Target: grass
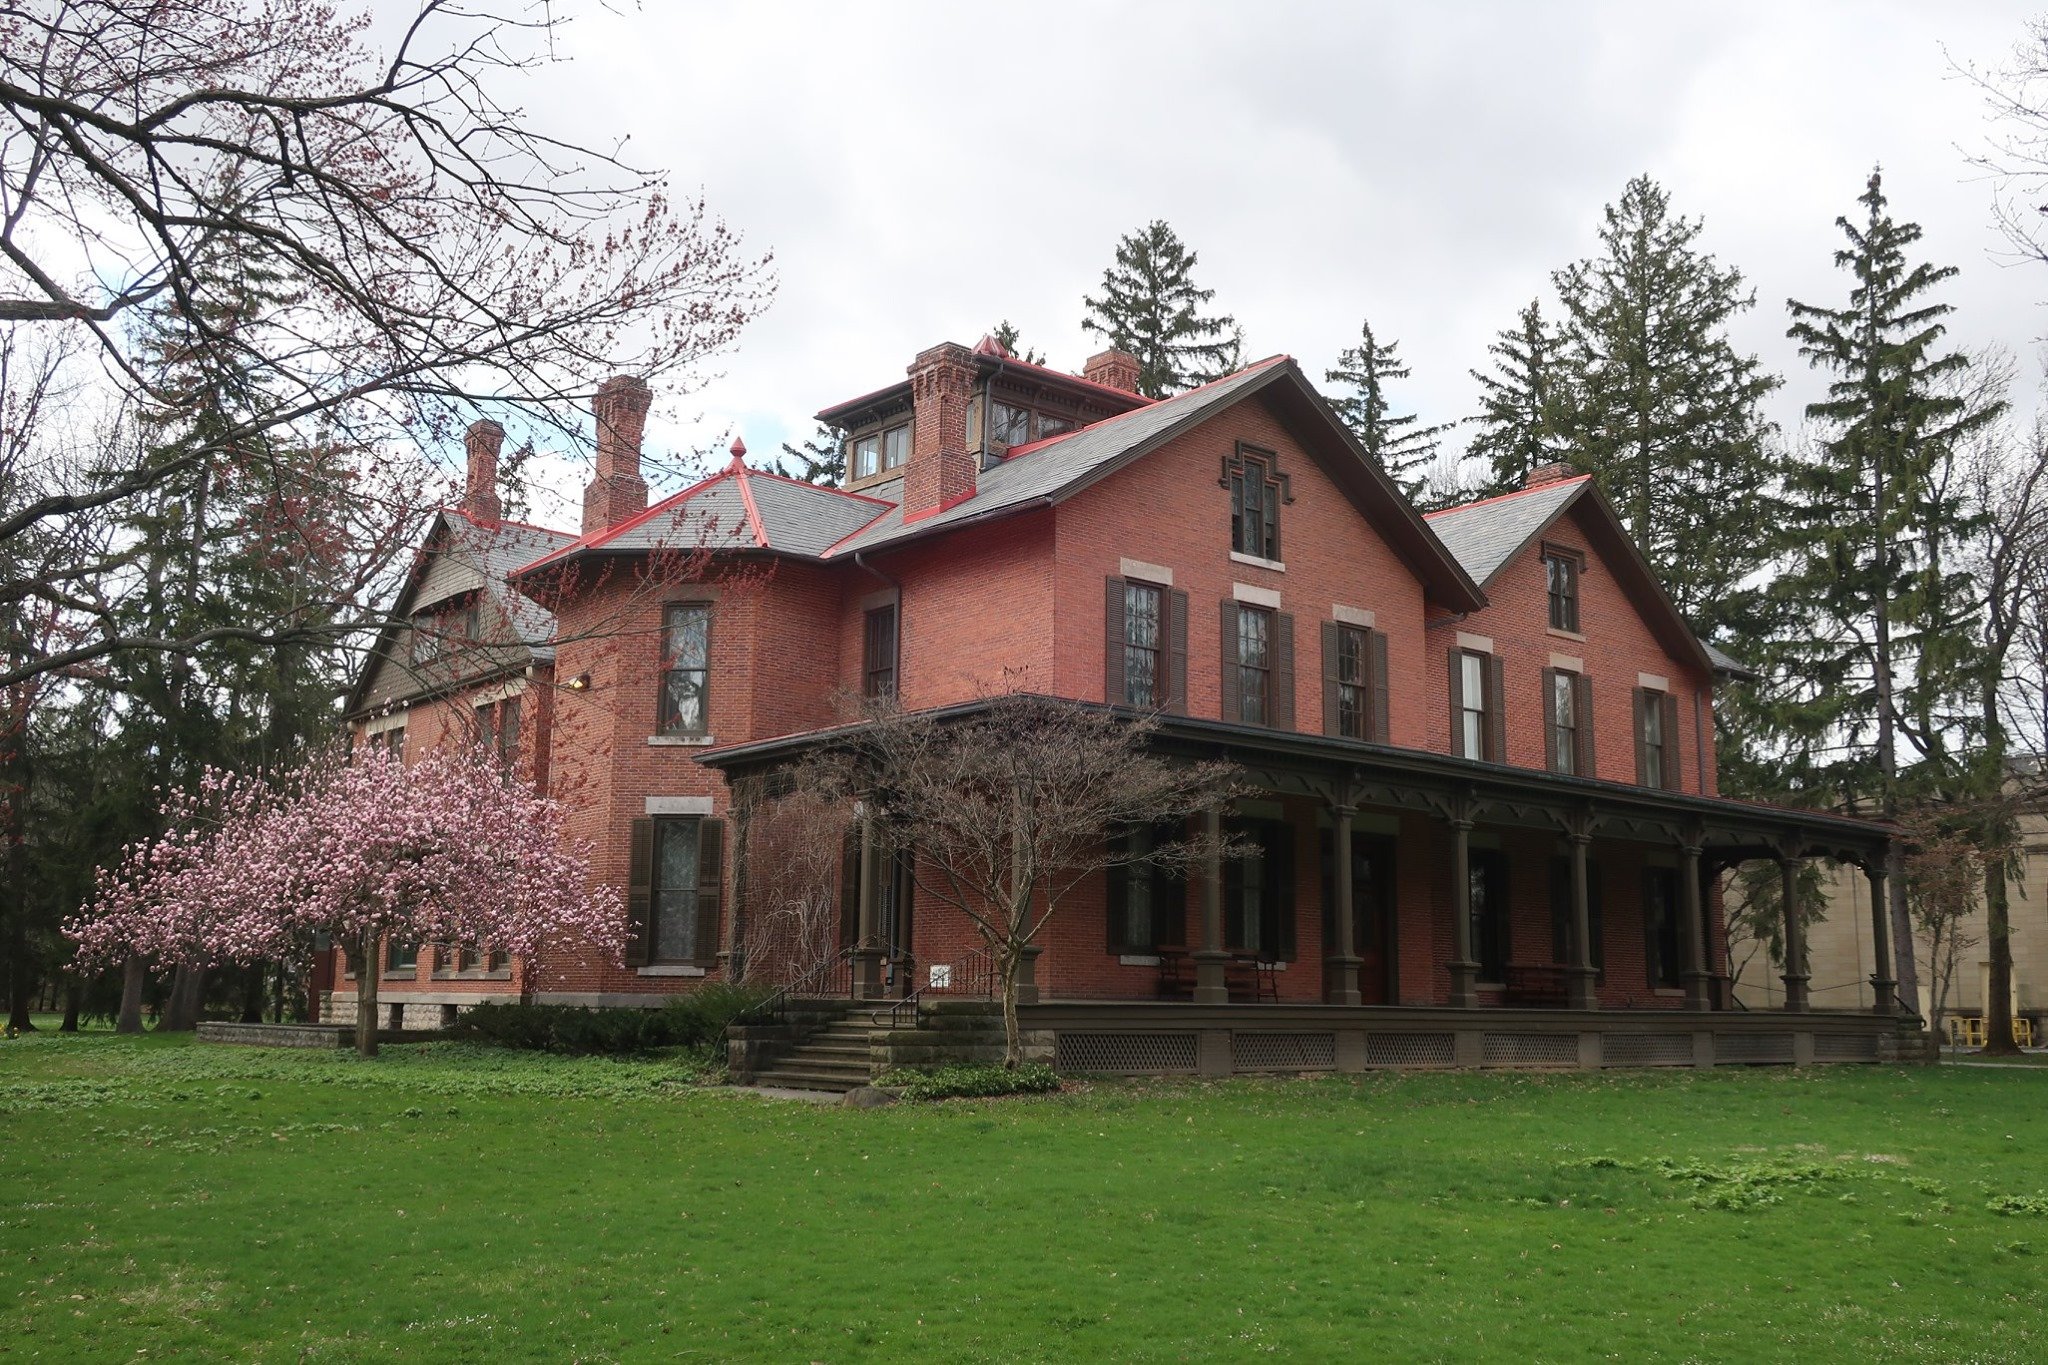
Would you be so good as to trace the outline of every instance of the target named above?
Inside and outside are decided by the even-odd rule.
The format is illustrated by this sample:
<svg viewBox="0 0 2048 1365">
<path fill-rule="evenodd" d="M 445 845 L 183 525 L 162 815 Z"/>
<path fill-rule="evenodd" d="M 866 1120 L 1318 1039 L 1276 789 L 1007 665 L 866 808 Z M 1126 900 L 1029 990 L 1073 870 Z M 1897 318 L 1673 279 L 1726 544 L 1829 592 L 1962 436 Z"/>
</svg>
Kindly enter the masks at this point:
<svg viewBox="0 0 2048 1365">
<path fill-rule="evenodd" d="M 1232 1360 L 1273 1353 L 1300 1358 L 1537 1359 L 2041 1360 L 2048 1349 L 2048 1076 L 1991 1068 L 1748 1070 L 1684 1073 L 1376 1075 L 1346 1079 L 1092 1085 L 1051 1096 L 858 1110 L 783 1103 L 698 1087 L 675 1060 L 569 1059 L 438 1044 L 388 1048 L 382 1060 L 88 1035 L 0 1042 L 0 1360 L 397 1360 Z"/>
</svg>

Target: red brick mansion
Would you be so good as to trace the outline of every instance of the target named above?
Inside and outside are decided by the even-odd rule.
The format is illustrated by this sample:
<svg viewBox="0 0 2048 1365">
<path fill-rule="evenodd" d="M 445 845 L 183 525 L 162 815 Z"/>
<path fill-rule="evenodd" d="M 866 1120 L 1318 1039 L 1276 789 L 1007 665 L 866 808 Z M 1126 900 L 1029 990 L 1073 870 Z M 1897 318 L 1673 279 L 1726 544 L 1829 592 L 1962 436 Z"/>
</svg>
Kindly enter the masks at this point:
<svg viewBox="0 0 2048 1365">
<path fill-rule="evenodd" d="M 1874 1059 L 1893 1025 L 1884 921 L 1875 920 L 1878 1018 L 1808 1011 L 1795 947 L 1783 1012 L 1730 1014 L 1717 882 L 1738 861 L 1828 857 L 1881 873 L 1887 831 L 1861 821 L 1727 801 L 1716 792 L 1714 689 L 1741 668 L 1696 639 L 1591 480 L 1551 466 L 1517 492 L 1423 516 L 1371 462 L 1292 359 L 1278 356 L 1168 400 L 1139 397 L 1132 358 L 1108 351 L 1075 376 L 1025 362 L 986 342 L 929 348 L 894 382 L 819 413 L 844 438 L 846 486 L 819 488 L 749 467 L 740 448 L 718 473 L 651 505 L 639 458 L 648 387 L 614 378 L 597 394 L 597 461 L 577 531 L 525 526 L 500 516 L 495 424 L 471 428 L 467 496 L 437 516 L 347 715 L 359 741 L 400 754 L 451 741 L 495 744 L 564 802 L 632 916 L 630 960 L 521 963 L 392 943 L 378 969 L 393 1022 L 432 1026 L 483 994 L 610 1006 L 649 1003 L 723 974 L 752 912 L 730 785 L 802 752 L 808 737 L 846 721 L 848 698 L 892 697 L 905 709 L 971 707 L 996 691 L 1030 692 L 1158 713 L 1157 742 L 1176 753 L 1229 757 L 1258 789 L 1221 816 L 1256 850 L 1197 886 L 1120 869 L 1050 923 L 1026 993 L 1031 1027 L 1071 1069 L 1215 1071 L 1443 1064 L 1625 1065 Z M 903 858 L 865 849 L 846 859 L 844 939 L 854 995 L 945 994 L 974 949 L 965 924 L 919 904 Z M 329 1017 L 350 1017 L 354 990 L 338 961 L 327 970 Z"/>
</svg>

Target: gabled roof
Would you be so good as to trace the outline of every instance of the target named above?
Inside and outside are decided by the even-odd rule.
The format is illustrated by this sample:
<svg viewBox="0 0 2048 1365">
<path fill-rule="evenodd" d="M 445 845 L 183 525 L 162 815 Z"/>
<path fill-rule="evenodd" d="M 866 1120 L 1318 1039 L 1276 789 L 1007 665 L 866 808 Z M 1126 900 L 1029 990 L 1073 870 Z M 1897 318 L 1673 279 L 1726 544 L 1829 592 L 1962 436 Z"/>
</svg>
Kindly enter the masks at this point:
<svg viewBox="0 0 2048 1365">
<path fill-rule="evenodd" d="M 972 363 L 982 377 L 1003 373 L 1051 389 L 1064 391 L 1068 397 L 1118 412 L 1150 405 L 1159 400 L 1018 358 L 987 336 L 972 351 Z M 849 420 L 870 409 L 908 407 L 911 403 L 911 383 L 908 378 L 830 406 L 815 414 L 816 420 L 843 429 Z"/>
<path fill-rule="evenodd" d="M 592 554 L 629 554 L 655 551 L 756 550 L 818 559 L 832 545 L 889 512 L 890 505 L 874 497 L 813 485 L 746 466 L 742 445 L 726 467 L 618 524 L 565 542 L 519 569 L 518 576 L 534 574 Z"/>
<path fill-rule="evenodd" d="M 1011 449 L 1005 458 L 979 474 L 974 495 L 917 520 L 904 520 L 899 479 L 874 489 L 893 504 L 883 515 L 831 547 L 829 558 L 871 551 L 1032 508 L 1058 504 L 1157 449 L 1236 403 L 1261 394 L 1291 427 L 1311 455 L 1362 512 L 1373 516 L 1393 547 L 1417 573 L 1437 601 L 1456 611 L 1483 606 L 1483 593 L 1382 470 L 1375 465 L 1290 358 L 1278 355 L 1195 389 L 1055 437 Z"/>
<path fill-rule="evenodd" d="M 1580 475 L 1430 513 L 1424 518 L 1482 589 L 1543 532 L 1576 507 L 1586 513 L 1585 529 L 1623 588 L 1643 611 L 1646 622 L 1673 654 L 1708 672 L 1725 671 L 1688 625 L 1610 503 L 1589 475 Z"/>
<path fill-rule="evenodd" d="M 397 665 L 398 636 L 402 621 L 438 603 L 473 592 L 483 592 L 511 627 L 514 637 L 506 649 L 493 649 L 493 662 L 503 665 L 552 660 L 556 619 L 544 607 L 510 588 L 508 578 L 521 566 L 573 540 L 570 534 L 522 522 L 504 521 L 493 526 L 477 523 L 461 508 L 438 509 L 391 610 L 346 699 L 344 714 L 353 715 L 364 707 L 370 685 L 381 668 Z"/>
</svg>

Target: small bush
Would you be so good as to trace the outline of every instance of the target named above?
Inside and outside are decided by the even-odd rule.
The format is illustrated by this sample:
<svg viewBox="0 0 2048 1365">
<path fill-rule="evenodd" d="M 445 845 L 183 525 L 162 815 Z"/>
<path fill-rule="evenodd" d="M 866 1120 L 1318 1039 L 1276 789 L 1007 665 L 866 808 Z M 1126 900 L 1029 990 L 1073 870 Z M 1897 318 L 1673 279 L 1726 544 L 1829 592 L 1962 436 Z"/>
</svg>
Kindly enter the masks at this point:
<svg viewBox="0 0 2048 1365">
<path fill-rule="evenodd" d="M 706 1049 L 718 1043 L 731 1019 L 760 1000 L 761 991 L 715 982 L 699 990 L 675 997 L 659 1009 L 619 1008 L 601 1009 L 573 1006 L 485 1002 L 464 1013 L 450 1033 L 452 1037 L 513 1049 L 580 1055 L 635 1055 L 666 1048 Z"/>
<path fill-rule="evenodd" d="M 1012 1070 L 996 1064 L 955 1064 L 940 1067 L 928 1072 L 897 1072 L 883 1078 L 878 1084 L 901 1088 L 906 1098 L 913 1100 L 934 1100 L 1054 1092 L 1060 1088 L 1060 1081 L 1052 1068 L 1043 1064 L 1024 1064 Z"/>
</svg>

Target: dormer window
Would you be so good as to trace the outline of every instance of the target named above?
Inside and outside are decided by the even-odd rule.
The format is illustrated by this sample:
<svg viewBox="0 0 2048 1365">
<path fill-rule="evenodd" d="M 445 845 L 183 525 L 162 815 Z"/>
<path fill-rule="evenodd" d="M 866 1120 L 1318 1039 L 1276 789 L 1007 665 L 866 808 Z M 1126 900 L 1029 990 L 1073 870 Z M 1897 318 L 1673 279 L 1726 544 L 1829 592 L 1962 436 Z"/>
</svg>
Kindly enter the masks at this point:
<svg viewBox="0 0 2048 1365">
<path fill-rule="evenodd" d="M 910 446 L 910 426 L 902 424 L 880 432 L 858 437 L 852 441 L 849 462 L 852 480 L 871 478 L 901 467 L 907 460 Z"/>
<path fill-rule="evenodd" d="M 1280 504 L 1292 500 L 1287 477 L 1278 472 L 1274 454 L 1241 445 L 1234 455 L 1225 459 L 1222 482 L 1231 492 L 1232 548 L 1235 553 L 1274 562 L 1281 558 L 1278 524 Z"/>
<path fill-rule="evenodd" d="M 1030 441 L 1030 409 L 995 400 L 991 405 L 991 437 L 994 442 L 1007 446 L 1023 445 Z"/>
</svg>

